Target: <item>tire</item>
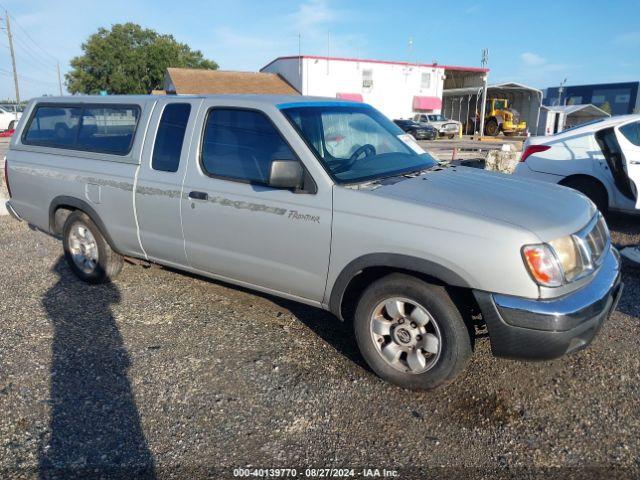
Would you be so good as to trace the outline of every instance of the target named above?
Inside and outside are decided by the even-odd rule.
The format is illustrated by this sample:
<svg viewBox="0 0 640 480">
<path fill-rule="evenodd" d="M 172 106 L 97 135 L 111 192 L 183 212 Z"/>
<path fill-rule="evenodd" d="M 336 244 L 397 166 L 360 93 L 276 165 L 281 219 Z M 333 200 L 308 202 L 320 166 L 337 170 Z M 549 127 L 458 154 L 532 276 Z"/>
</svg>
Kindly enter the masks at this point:
<svg viewBox="0 0 640 480">
<path fill-rule="evenodd" d="M 584 177 L 578 177 L 561 182 L 561 185 L 574 189 L 582 193 L 590 199 L 596 206 L 600 212 L 605 216 L 608 212 L 608 195 L 606 189 L 596 180 Z"/>
<path fill-rule="evenodd" d="M 13 120 L 9 122 L 7 130 L 14 130 L 15 124 L 15 120 Z"/>
<path fill-rule="evenodd" d="M 485 135 L 492 136 L 497 136 L 499 133 L 499 126 L 496 120 L 495 119 L 491 119 L 486 122 L 484 129 L 485 131 Z"/>
<path fill-rule="evenodd" d="M 65 257 L 72 271 L 82 280 L 88 283 L 96 284 L 109 282 L 115 278 L 121 270 L 123 265 L 123 257 L 113 251 L 98 228 L 87 214 L 81 211 L 74 211 L 68 217 L 64 225 L 62 238 Z"/>
<path fill-rule="evenodd" d="M 394 273 L 375 281 L 364 292 L 357 305 L 354 321 L 354 330 L 357 343 L 366 362 L 377 375 L 386 380 L 407 389 L 420 390 L 431 390 L 451 382 L 467 365 L 473 350 L 473 339 L 470 331 L 444 287 L 430 284 L 410 275 Z M 383 355 L 389 355 L 393 360 L 387 360 Z"/>
<path fill-rule="evenodd" d="M 449 136 L 448 134 L 448 139 L 450 139 L 450 140 L 454 138 L 456 136 L 451 134 Z"/>
</svg>

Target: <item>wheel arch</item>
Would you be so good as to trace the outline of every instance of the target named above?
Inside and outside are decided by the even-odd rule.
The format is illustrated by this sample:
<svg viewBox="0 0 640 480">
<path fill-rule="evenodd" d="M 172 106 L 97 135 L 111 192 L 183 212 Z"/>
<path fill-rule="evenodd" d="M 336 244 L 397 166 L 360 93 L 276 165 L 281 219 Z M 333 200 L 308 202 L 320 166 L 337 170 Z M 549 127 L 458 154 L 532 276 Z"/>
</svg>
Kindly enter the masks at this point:
<svg viewBox="0 0 640 480">
<path fill-rule="evenodd" d="M 610 205 L 611 195 L 607 187 L 604 182 L 603 182 L 595 176 L 583 173 L 577 173 L 568 175 L 560 180 L 557 184 L 571 188 L 570 185 L 573 182 L 581 180 L 586 181 L 591 183 L 601 190 L 604 193 L 607 207 L 611 206 Z"/>
<path fill-rule="evenodd" d="M 53 199 L 49 208 L 49 231 L 54 235 L 60 235 L 67 217 L 72 211 L 81 211 L 86 214 L 90 218 L 100 231 L 112 250 L 117 251 L 106 227 L 102 221 L 99 215 L 91 205 L 87 202 L 78 198 L 69 196 L 58 196 Z"/>
<path fill-rule="evenodd" d="M 329 298 L 329 310 L 341 320 L 345 319 L 345 307 L 349 307 L 349 300 L 353 300 L 356 295 L 367 285 L 381 277 L 394 272 L 406 273 L 423 279 L 428 282 L 442 285 L 448 287 L 459 287 L 464 290 L 470 290 L 471 286 L 463 277 L 449 268 L 432 261 L 408 255 L 383 253 L 372 253 L 360 257 L 352 261 L 344 267 L 333 284 Z"/>
</svg>

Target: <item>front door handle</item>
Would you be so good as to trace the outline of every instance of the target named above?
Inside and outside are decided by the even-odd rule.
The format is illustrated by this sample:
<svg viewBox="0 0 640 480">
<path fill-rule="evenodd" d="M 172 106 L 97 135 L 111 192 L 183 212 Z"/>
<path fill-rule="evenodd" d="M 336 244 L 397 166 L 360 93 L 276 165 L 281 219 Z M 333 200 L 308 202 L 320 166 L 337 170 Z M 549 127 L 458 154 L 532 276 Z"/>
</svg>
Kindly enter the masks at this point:
<svg viewBox="0 0 640 480">
<path fill-rule="evenodd" d="M 198 200 L 208 200 L 208 194 L 205 192 L 196 191 L 192 191 L 188 193 L 188 197 L 191 199 Z"/>
</svg>

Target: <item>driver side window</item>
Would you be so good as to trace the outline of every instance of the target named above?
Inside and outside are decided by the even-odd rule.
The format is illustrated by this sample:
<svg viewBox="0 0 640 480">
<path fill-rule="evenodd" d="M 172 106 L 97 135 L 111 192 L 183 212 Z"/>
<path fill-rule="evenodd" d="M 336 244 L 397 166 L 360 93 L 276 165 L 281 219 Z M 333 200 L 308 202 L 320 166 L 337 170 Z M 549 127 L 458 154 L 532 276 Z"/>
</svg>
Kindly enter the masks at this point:
<svg viewBox="0 0 640 480">
<path fill-rule="evenodd" d="M 221 108 L 210 109 L 206 122 L 201 157 L 203 171 L 210 176 L 237 180 L 252 183 L 267 184 L 272 160 L 293 160 L 297 159 L 278 131 L 264 113 L 252 110 Z"/>
</svg>

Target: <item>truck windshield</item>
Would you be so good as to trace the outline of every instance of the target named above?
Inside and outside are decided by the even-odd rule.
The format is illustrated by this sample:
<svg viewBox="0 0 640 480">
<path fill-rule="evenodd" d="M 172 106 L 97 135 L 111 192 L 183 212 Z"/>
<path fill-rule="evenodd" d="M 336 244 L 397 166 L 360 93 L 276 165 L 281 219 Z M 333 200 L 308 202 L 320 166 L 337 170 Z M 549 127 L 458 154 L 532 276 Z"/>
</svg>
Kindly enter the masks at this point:
<svg viewBox="0 0 640 480">
<path fill-rule="evenodd" d="M 417 143 L 396 125 L 375 109 L 365 104 L 347 105 L 324 103 L 322 105 L 296 104 L 296 106 L 280 106 L 281 110 L 310 146 L 319 160 L 337 183 L 355 183 L 388 177 L 430 168 L 438 164 L 433 158 L 421 149 Z"/>
</svg>

